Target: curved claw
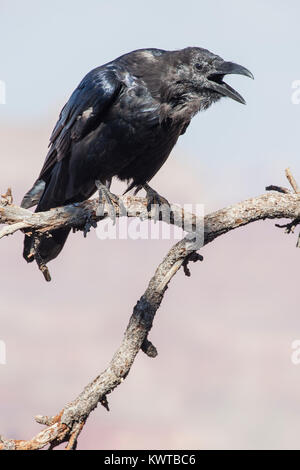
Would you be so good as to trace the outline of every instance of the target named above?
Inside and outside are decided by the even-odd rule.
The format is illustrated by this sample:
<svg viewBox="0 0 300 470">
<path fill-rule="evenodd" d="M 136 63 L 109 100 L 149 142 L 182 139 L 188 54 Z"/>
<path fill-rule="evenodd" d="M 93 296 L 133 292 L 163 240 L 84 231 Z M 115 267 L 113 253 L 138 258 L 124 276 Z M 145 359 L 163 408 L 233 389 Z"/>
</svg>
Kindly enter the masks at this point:
<svg viewBox="0 0 300 470">
<path fill-rule="evenodd" d="M 119 197 L 112 193 L 110 191 L 101 181 L 97 180 L 96 180 L 95 184 L 99 192 L 99 205 L 97 209 L 96 214 L 98 216 L 103 216 L 104 214 L 104 209 L 105 205 L 103 202 L 103 196 L 108 206 L 108 214 L 111 219 L 112 219 L 113 223 L 114 226 L 116 222 L 116 210 L 115 205 L 120 206 L 120 204 Z"/>
<path fill-rule="evenodd" d="M 82 230 L 83 230 L 83 234 L 85 239 L 88 233 L 92 227 L 95 228 L 97 227 L 97 225 L 96 221 L 92 219 L 91 215 L 89 215 L 86 220 L 85 224 Z"/>
<path fill-rule="evenodd" d="M 162 215 L 162 206 L 166 206 L 170 207 L 170 204 L 166 198 L 162 197 L 159 193 L 154 190 L 147 184 L 143 186 L 146 192 L 147 202 L 147 208 L 148 212 L 152 213 L 152 209 L 154 209 L 155 213 L 154 214 L 154 219 L 155 221 L 160 219 L 160 215 Z"/>
</svg>

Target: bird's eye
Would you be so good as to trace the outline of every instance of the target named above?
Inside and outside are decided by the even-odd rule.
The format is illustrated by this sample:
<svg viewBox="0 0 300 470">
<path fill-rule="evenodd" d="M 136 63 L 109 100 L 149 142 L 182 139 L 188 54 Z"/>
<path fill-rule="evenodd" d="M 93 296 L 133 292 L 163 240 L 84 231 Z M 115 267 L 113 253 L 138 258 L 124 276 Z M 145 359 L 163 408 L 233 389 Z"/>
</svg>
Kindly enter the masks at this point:
<svg viewBox="0 0 300 470">
<path fill-rule="evenodd" d="M 200 71 L 201 69 L 202 71 L 202 64 L 198 63 L 195 63 L 195 68 Z"/>
</svg>

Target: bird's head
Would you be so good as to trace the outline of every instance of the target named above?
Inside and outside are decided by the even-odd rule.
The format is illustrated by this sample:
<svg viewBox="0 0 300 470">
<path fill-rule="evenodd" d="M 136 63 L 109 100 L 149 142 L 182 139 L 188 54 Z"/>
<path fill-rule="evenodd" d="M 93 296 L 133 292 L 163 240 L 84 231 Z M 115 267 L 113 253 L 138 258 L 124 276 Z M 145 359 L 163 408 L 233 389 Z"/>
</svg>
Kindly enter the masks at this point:
<svg viewBox="0 0 300 470">
<path fill-rule="evenodd" d="M 169 53 L 169 78 L 168 83 L 173 82 L 174 86 L 173 91 L 178 90 L 174 93 L 179 97 L 181 95 L 186 101 L 193 100 L 197 97 L 200 101 L 199 109 L 207 109 L 213 102 L 217 101 L 222 97 L 228 97 L 240 103 L 245 104 L 245 100 L 240 94 L 224 81 L 225 75 L 232 74 L 238 74 L 247 76 L 253 79 L 252 73 L 244 67 L 235 63 L 225 61 L 220 57 L 205 49 L 194 47 L 190 47 L 182 50 Z"/>
</svg>

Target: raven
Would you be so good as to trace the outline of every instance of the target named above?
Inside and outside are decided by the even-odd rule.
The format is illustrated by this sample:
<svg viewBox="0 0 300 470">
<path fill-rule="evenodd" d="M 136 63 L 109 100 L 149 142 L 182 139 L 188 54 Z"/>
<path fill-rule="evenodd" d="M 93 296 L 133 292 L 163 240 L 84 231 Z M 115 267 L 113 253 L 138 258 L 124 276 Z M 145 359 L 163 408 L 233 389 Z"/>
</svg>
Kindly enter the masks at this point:
<svg viewBox="0 0 300 470">
<path fill-rule="evenodd" d="M 163 165 L 180 136 L 185 132 L 193 116 L 200 110 L 204 110 L 225 95 L 245 105 L 243 97 L 222 80 L 226 74 L 240 74 L 253 78 L 252 73 L 240 65 L 227 61 L 205 49 L 197 47 L 188 47 L 181 50 L 169 51 L 154 48 L 135 50 L 89 72 L 79 84 L 62 110 L 50 138 L 49 150 L 38 179 L 24 197 L 21 206 L 27 209 L 37 204 L 36 211 L 46 211 L 54 207 L 86 200 L 98 189 L 111 205 L 117 198 L 109 191 L 113 176 L 129 183 L 127 191 L 135 188 L 135 193 L 142 188 L 146 189 L 148 204 L 168 202 L 147 184 Z M 38 254 L 44 263 L 53 259 L 61 252 L 70 231 L 69 227 L 51 231 L 51 236 L 43 237 L 38 247 Z M 29 262 L 35 258 L 34 235 L 29 233 L 25 236 L 23 257 Z"/>
</svg>

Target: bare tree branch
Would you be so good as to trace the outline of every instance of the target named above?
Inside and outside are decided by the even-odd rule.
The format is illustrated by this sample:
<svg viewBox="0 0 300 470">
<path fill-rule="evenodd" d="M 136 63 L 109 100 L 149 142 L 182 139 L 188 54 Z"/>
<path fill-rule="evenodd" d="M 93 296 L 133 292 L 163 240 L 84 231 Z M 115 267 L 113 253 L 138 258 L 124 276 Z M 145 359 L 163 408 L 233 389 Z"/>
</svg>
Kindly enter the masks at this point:
<svg viewBox="0 0 300 470">
<path fill-rule="evenodd" d="M 108 410 L 107 396 L 127 377 L 136 356 L 141 349 L 150 357 L 155 357 L 157 353 L 156 349 L 148 339 L 155 315 L 161 303 L 168 284 L 182 266 L 189 276 L 188 263 L 203 258 L 197 254 L 197 250 L 222 235 L 237 228 L 259 220 L 288 218 L 293 225 L 300 220 L 300 194 L 295 191 L 295 182 L 289 178 L 295 194 L 276 186 L 271 186 L 275 190 L 206 215 L 203 222 L 193 214 L 185 213 L 179 206 L 171 205 L 172 217 L 163 220 L 180 227 L 189 227 L 189 233 L 180 241 L 173 246 L 159 265 L 146 290 L 135 306 L 120 346 L 106 369 L 89 384 L 83 390 L 77 398 L 63 408 L 59 414 L 53 417 L 38 416 L 34 419 L 47 427 L 29 441 L 0 438 L 0 449 L 30 450 L 42 448 L 49 444 L 51 449 L 63 442 L 67 442 L 67 449 L 75 449 L 78 437 L 89 415 L 97 406 L 99 402 Z M 96 199 L 66 206 L 35 214 L 12 204 L 11 192 L 3 196 L 0 205 L 0 222 L 9 225 L 0 231 L 0 238 L 21 229 L 41 234 L 60 227 L 69 226 L 82 229 L 87 222 L 100 220 L 108 216 L 108 206 L 104 205 L 104 217 L 96 217 L 98 203 Z M 151 218 L 147 210 L 147 203 L 145 199 L 124 195 L 120 200 L 122 209 L 116 208 L 116 216 Z M 204 227 L 204 239 L 195 235 Z"/>
<path fill-rule="evenodd" d="M 298 194 L 300 193 L 300 189 L 295 179 L 292 174 L 290 169 L 288 167 L 285 171 L 286 176 L 295 193 Z"/>
</svg>

